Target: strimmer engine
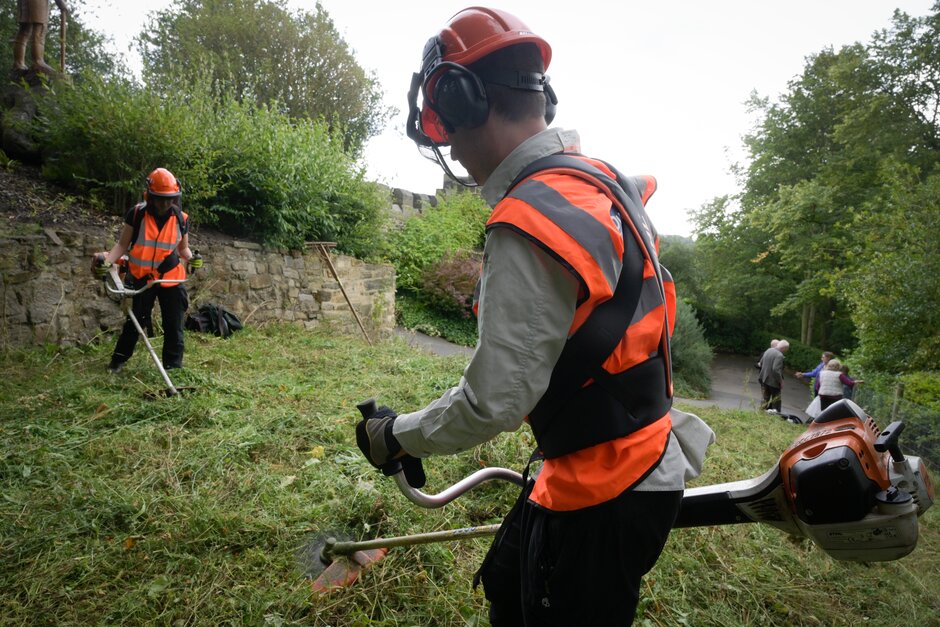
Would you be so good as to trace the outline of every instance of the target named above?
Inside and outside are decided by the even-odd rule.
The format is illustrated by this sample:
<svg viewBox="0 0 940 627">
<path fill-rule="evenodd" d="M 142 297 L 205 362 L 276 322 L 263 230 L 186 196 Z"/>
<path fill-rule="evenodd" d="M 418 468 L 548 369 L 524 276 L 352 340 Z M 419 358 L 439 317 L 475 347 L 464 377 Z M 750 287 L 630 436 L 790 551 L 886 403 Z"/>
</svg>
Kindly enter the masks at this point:
<svg viewBox="0 0 940 627">
<path fill-rule="evenodd" d="M 841 400 L 823 411 L 782 455 L 777 465 L 759 478 L 686 490 L 676 527 L 687 527 L 763 521 L 791 534 L 810 538 L 834 559 L 854 561 L 888 561 L 905 556 L 915 548 L 918 535 L 918 517 L 934 503 L 935 495 L 925 464 L 917 457 L 904 457 L 898 442 L 904 426 L 899 420 L 880 432 L 872 418 L 851 400 Z"/>
</svg>

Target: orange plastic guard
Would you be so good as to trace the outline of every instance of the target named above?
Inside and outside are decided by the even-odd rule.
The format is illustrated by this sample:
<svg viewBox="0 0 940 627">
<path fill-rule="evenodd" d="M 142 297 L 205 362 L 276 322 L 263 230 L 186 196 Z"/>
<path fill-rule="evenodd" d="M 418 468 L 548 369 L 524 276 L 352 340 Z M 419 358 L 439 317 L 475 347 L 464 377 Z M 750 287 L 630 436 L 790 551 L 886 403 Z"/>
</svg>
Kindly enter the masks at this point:
<svg viewBox="0 0 940 627">
<path fill-rule="evenodd" d="M 354 583 L 358 578 L 361 571 L 370 564 L 383 558 L 388 552 L 388 548 L 373 549 L 357 551 L 348 556 L 336 556 L 332 563 L 311 584 L 311 588 L 314 594 L 324 594 L 334 589 L 346 587 Z"/>
</svg>

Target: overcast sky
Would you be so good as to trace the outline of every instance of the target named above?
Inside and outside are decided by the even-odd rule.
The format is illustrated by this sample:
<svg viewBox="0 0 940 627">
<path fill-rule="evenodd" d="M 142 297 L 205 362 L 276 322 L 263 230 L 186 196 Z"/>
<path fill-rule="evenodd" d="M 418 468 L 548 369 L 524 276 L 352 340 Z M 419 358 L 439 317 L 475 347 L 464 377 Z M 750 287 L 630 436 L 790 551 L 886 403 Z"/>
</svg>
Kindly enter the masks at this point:
<svg viewBox="0 0 940 627">
<path fill-rule="evenodd" d="M 505 0 L 491 5 L 514 13 L 553 47 L 553 59 L 548 71 L 560 102 L 554 125 L 580 131 L 584 153 L 610 161 L 626 174 L 652 174 L 659 180 L 659 190 L 647 209 L 661 234 L 690 235 L 691 227 L 687 213 L 717 196 L 736 192 L 738 186 L 729 171 L 731 164 L 742 159 L 741 138 L 756 122 L 744 105 L 752 90 L 774 99 L 786 91 L 787 83 L 802 71 L 806 57 L 828 46 L 839 47 L 858 41 L 868 43 L 874 31 L 886 28 L 896 7 L 914 16 L 928 15 L 934 0 L 792 0 L 772 3 L 754 0 L 666 0 L 639 2 L 628 0 Z M 423 44 L 456 12 L 471 4 L 463 0 L 401 0 L 392 3 L 373 0 L 320 0 L 362 66 L 376 74 L 385 92 L 387 103 L 400 111 L 383 134 L 369 142 L 364 160 L 371 178 L 390 185 L 424 193 L 434 193 L 444 178 L 438 166 L 420 156 L 403 132 L 407 106 L 405 98 L 412 72 L 417 69 Z M 127 46 L 144 24 L 146 13 L 170 6 L 170 0 L 131 2 L 124 0 L 87 0 L 82 13 L 86 24 L 113 38 L 117 50 L 127 53 L 132 68 L 141 65 Z M 287 0 L 291 8 L 313 10 L 314 1 Z"/>
</svg>

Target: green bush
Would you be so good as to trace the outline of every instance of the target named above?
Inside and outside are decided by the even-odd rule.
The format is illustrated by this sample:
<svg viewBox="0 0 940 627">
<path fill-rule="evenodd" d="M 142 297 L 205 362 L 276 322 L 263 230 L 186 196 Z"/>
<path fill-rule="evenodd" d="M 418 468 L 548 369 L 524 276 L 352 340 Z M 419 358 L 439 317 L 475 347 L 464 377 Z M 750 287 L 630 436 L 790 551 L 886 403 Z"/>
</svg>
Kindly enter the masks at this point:
<svg viewBox="0 0 940 627">
<path fill-rule="evenodd" d="M 397 275 L 397 286 L 401 291 L 419 291 L 425 270 L 441 260 L 448 254 L 482 249 L 485 233 L 485 224 L 491 210 L 481 197 L 471 192 L 461 191 L 448 193 L 439 199 L 437 207 L 431 207 L 423 213 L 408 218 L 401 227 L 389 235 L 389 261 L 395 266 Z"/>
<path fill-rule="evenodd" d="M 713 353 L 705 338 L 704 331 L 696 316 L 693 307 L 680 298 L 677 302 L 676 322 L 671 344 L 673 370 L 676 394 L 687 397 L 707 396 L 711 387 L 710 371 Z"/>
<path fill-rule="evenodd" d="M 120 212 L 139 198 L 145 175 L 156 166 L 167 167 L 179 177 L 184 189 L 183 205 L 195 223 L 218 225 L 224 232 L 254 238 L 268 244 L 300 249 L 306 240 L 337 241 L 341 250 L 359 256 L 375 256 L 382 247 L 375 235 L 382 232 L 384 198 L 377 186 L 364 180 L 362 171 L 343 151 L 341 134 L 322 122 L 294 121 L 272 107 L 239 102 L 198 82 L 187 89 L 158 94 L 126 79 L 108 81 L 86 75 L 72 88 L 64 86 L 41 103 L 36 132 L 45 154 L 44 173 L 50 178 L 96 196 Z"/>
<path fill-rule="evenodd" d="M 698 319 L 702 326 L 705 337 L 714 350 L 725 353 L 740 354 L 753 354 L 766 349 L 769 344 L 769 340 L 763 341 L 764 335 L 757 323 L 738 316 L 723 313 L 707 307 L 703 307 L 696 310 Z"/>
<path fill-rule="evenodd" d="M 480 276 L 482 257 L 479 253 L 465 252 L 457 252 L 452 254 L 447 254 L 440 260 L 425 269 L 421 279 L 419 298 L 422 302 L 446 315 L 454 315 L 469 319 L 474 317 L 473 304 L 475 289 Z"/>
<path fill-rule="evenodd" d="M 905 374 L 900 377 L 904 387 L 904 397 L 911 402 L 940 412 L 940 371 L 920 371 Z"/>
<path fill-rule="evenodd" d="M 789 342 L 790 346 L 789 350 L 786 355 L 786 366 L 796 371 L 804 372 L 813 370 L 820 362 L 823 349 L 807 345 L 793 339 L 782 337 L 780 339 L 785 339 Z M 768 343 L 765 347 L 769 346 L 769 339 Z"/>
</svg>

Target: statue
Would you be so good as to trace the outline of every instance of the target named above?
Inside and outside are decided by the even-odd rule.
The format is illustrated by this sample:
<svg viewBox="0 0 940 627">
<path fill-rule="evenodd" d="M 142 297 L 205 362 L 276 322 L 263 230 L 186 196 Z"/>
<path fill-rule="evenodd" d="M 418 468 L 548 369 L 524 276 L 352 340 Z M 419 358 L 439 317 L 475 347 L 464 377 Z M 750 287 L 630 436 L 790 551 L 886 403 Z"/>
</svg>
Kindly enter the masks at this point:
<svg viewBox="0 0 940 627">
<path fill-rule="evenodd" d="M 18 0 L 18 16 L 19 28 L 14 40 L 13 48 L 14 52 L 14 73 L 24 74 L 31 69 L 37 73 L 53 74 L 55 70 L 45 63 L 44 56 L 46 33 L 50 15 L 50 0 Z M 32 69 L 26 66 L 26 49 L 30 39 L 32 43 Z M 64 20 L 68 12 L 64 0 L 54 0 L 61 12 Z"/>
</svg>

